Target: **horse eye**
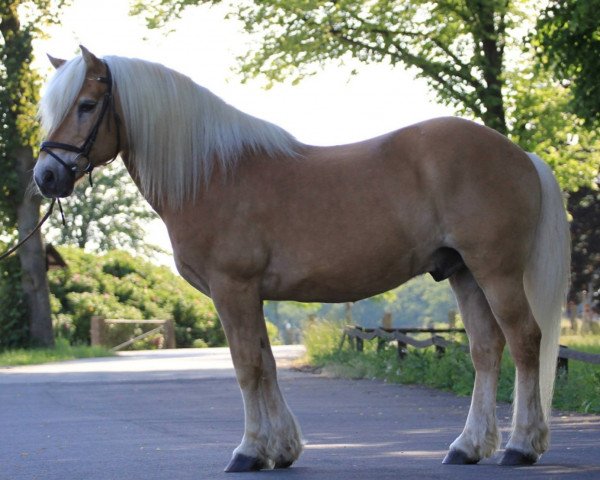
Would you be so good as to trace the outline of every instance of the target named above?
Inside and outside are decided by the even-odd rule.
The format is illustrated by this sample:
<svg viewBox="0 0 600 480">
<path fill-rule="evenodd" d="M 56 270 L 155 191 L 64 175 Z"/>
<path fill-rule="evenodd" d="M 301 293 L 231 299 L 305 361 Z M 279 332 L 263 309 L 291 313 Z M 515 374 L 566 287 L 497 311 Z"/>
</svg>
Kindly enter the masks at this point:
<svg viewBox="0 0 600 480">
<path fill-rule="evenodd" d="M 78 109 L 80 114 L 81 113 L 87 113 L 92 111 L 96 107 L 97 103 L 92 101 L 82 101 L 84 102 L 80 103 Z"/>
</svg>

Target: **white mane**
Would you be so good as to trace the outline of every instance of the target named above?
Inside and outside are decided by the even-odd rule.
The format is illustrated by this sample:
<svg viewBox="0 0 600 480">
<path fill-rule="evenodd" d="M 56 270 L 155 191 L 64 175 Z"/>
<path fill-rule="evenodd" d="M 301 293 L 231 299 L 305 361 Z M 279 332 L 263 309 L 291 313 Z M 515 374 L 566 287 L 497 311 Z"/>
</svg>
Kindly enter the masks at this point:
<svg viewBox="0 0 600 480">
<path fill-rule="evenodd" d="M 239 111 L 187 77 L 161 65 L 137 59 L 110 56 L 104 58 L 111 70 L 115 91 L 121 103 L 128 137 L 129 157 L 138 174 L 142 193 L 149 201 L 177 208 L 187 199 L 194 199 L 210 178 L 216 163 L 224 173 L 234 169 L 246 153 L 259 152 L 268 156 L 285 155 L 294 156 L 298 143 L 291 135 L 279 127 Z M 50 82 L 40 106 L 42 126 L 49 134 L 61 124 L 78 95 L 85 77 L 85 65 L 81 57 L 77 57 L 60 68 Z"/>
</svg>

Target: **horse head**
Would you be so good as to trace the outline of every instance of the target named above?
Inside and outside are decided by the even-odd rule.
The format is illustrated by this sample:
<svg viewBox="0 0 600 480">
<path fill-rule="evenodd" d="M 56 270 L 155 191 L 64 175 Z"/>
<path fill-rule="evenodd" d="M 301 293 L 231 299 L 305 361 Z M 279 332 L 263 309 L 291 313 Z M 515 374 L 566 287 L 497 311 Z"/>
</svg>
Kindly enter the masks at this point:
<svg viewBox="0 0 600 480">
<path fill-rule="evenodd" d="M 80 45 L 82 55 L 68 62 L 49 56 L 51 63 L 57 70 L 49 85 L 40 107 L 40 113 L 42 124 L 48 135 L 46 139 L 41 145 L 39 157 L 34 169 L 34 180 L 42 194 L 47 197 L 67 197 L 72 193 L 76 182 L 87 173 L 91 176 L 92 169 L 109 162 L 117 156 L 122 149 L 122 127 L 114 95 L 113 79 L 108 65 Z"/>
</svg>

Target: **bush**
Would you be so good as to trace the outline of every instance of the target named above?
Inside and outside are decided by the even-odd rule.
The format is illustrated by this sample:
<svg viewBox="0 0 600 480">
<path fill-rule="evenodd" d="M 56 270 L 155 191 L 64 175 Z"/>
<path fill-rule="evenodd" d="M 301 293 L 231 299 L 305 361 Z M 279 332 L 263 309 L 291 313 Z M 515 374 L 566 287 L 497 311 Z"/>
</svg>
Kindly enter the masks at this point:
<svg viewBox="0 0 600 480">
<path fill-rule="evenodd" d="M 2 307 L 0 310 L 0 351 L 9 348 L 18 348 L 27 346 L 28 342 L 28 334 L 29 330 L 26 307 L 23 301 L 23 297 L 21 287 L 21 282 L 19 261 L 17 256 L 12 256 L 0 262 L 0 304 Z M 4 245 L 0 242 L 0 251 L 4 251 Z"/>
<path fill-rule="evenodd" d="M 86 344 L 90 342 L 90 327 L 91 317 L 97 315 L 109 318 L 142 319 L 161 319 L 172 318 L 175 323 L 176 343 L 178 347 L 191 347 L 196 339 L 200 339 L 210 346 L 220 346 L 226 342 L 212 301 L 198 292 L 166 267 L 158 266 L 120 251 L 109 252 L 104 255 L 89 254 L 72 247 L 60 247 L 60 252 L 68 265 L 67 269 L 50 271 L 48 276 L 51 293 L 51 303 L 58 335 L 73 344 Z M 124 340 L 128 335 L 142 333 L 139 325 L 111 325 L 107 332 L 110 341 L 116 344 Z M 135 343 L 133 348 L 157 348 L 159 341 L 152 337 Z"/>
</svg>

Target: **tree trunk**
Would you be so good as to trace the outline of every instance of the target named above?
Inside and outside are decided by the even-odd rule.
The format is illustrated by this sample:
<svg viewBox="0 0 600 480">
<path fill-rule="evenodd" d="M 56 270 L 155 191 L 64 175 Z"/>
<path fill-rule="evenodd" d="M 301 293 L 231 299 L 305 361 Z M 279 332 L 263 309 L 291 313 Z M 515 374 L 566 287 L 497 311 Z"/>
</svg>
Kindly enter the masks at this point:
<svg viewBox="0 0 600 480">
<path fill-rule="evenodd" d="M 39 346 L 50 347 L 54 345 L 54 340 L 49 295 L 49 289 L 46 272 L 46 259 L 45 250 L 40 231 L 37 231 L 18 251 L 21 267 L 21 282 L 29 317 L 30 337 L 32 346 Z M 20 186 L 23 190 L 22 200 L 17 209 L 17 216 L 19 239 L 23 238 L 33 230 L 39 221 L 40 217 L 39 213 L 41 201 L 40 196 L 28 195 L 26 191 L 31 182 L 31 174 L 34 164 L 34 160 L 31 148 L 20 148 L 16 153 Z"/>
<path fill-rule="evenodd" d="M 505 14 L 500 9 L 496 10 L 493 3 L 476 2 L 478 6 L 474 10 L 479 21 L 480 32 L 475 37 L 481 51 L 481 64 L 485 85 L 485 95 L 482 99 L 485 109 L 483 122 L 506 136 L 507 132 L 503 93 L 503 81 L 502 77 L 503 69 L 503 59 L 504 49 L 500 41 L 505 35 L 505 24 L 503 19 Z M 496 26 L 496 17 L 502 18 Z"/>
</svg>

